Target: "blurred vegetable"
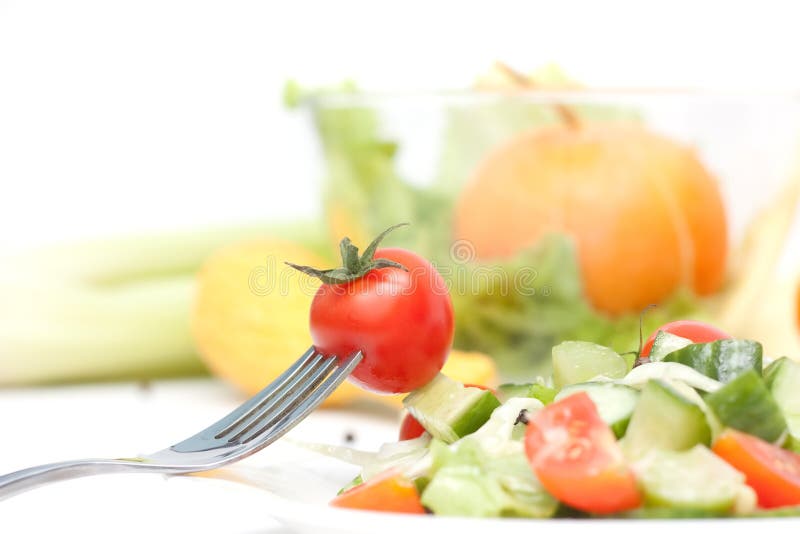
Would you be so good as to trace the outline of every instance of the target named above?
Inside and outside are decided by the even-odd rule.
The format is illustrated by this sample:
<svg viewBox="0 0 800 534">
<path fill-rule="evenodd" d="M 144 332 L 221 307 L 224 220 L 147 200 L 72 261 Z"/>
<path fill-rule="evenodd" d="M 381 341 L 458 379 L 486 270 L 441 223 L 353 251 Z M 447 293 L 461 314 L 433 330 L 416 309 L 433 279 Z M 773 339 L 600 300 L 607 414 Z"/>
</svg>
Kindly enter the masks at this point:
<svg viewBox="0 0 800 534">
<path fill-rule="evenodd" d="M 295 361 L 311 344 L 307 328 L 309 308 L 319 282 L 302 275 L 282 262 L 287 258 L 304 263 L 318 264 L 326 262 L 313 252 L 298 244 L 277 239 L 262 239 L 230 245 L 216 252 L 199 271 L 197 292 L 191 324 L 200 354 L 213 372 L 231 382 L 249 394 L 257 392 Z"/>
<path fill-rule="evenodd" d="M 796 359 L 800 357 L 800 337 L 795 327 L 797 314 L 795 296 L 794 279 L 778 274 L 778 267 L 800 200 L 800 158 L 786 184 L 773 200 L 750 224 L 741 245 L 734 253 L 731 263 L 733 267 L 733 283 L 720 302 L 718 323 L 727 331 L 737 337 L 764 340 L 765 354 L 787 355 Z"/>
<path fill-rule="evenodd" d="M 328 247 L 327 242 L 315 238 L 313 226 L 300 225 L 271 227 L 264 225 L 255 227 L 206 230 L 115 239 L 51 247 L 5 259 L 0 266 L 0 386 L 114 379 L 135 379 L 204 373 L 204 367 L 196 354 L 189 326 L 189 318 L 195 287 L 194 274 L 207 256 L 226 243 L 266 234 L 290 236 L 320 249 Z"/>
<path fill-rule="evenodd" d="M 598 312 L 591 307 L 583 295 L 574 242 L 564 235 L 545 236 L 536 246 L 522 250 L 511 259 L 496 263 L 470 263 L 458 266 L 454 271 L 453 283 L 457 288 L 460 281 L 469 281 L 469 285 L 451 291 L 457 319 L 454 346 L 461 348 L 467 347 L 494 355 L 506 379 L 523 378 L 533 373 L 547 374 L 552 346 L 569 339 L 586 339 L 612 348 L 620 353 L 637 350 L 640 314 L 632 313 L 611 317 Z M 642 316 L 643 329 L 646 333 L 675 317 L 702 315 L 694 298 L 683 292 L 679 292 Z"/>
<path fill-rule="evenodd" d="M 457 201 L 455 216 L 455 237 L 470 241 L 480 259 L 506 258 L 551 232 L 564 232 L 575 238 L 585 294 L 596 308 L 612 313 L 641 310 L 649 304 L 661 302 L 680 287 L 690 287 L 703 296 L 719 289 L 725 270 L 727 233 L 723 203 L 715 180 L 703 167 L 692 151 L 638 126 L 605 124 L 543 128 L 520 134 L 499 147 L 483 161 Z"/>
</svg>

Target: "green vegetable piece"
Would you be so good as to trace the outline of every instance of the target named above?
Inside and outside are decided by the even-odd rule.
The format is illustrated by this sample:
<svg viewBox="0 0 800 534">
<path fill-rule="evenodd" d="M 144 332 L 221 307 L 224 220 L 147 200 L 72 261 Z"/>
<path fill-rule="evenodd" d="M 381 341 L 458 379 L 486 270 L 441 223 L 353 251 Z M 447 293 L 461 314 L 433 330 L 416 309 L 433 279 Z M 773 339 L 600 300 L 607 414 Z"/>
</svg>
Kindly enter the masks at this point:
<svg viewBox="0 0 800 534">
<path fill-rule="evenodd" d="M 784 416 L 788 427 L 789 435 L 783 446 L 800 454 L 800 363 L 785 357 L 783 357 L 770 364 L 764 371 L 764 379 L 766 384 Z"/>
<path fill-rule="evenodd" d="M 770 509 L 759 509 L 751 513 L 746 515 L 746 517 L 759 518 L 768 518 L 791 517 L 800 517 L 800 506 L 787 506 L 783 507 Z"/>
<path fill-rule="evenodd" d="M 610 378 L 623 378 L 627 372 L 627 365 L 624 359 L 617 353 L 611 349 L 591 342 L 575 341 L 565 341 L 552 348 L 553 368 L 553 375 L 556 386 L 563 387 L 572 384 L 586 382 L 598 376 L 604 376 Z"/>
<path fill-rule="evenodd" d="M 340 495 L 345 492 L 355 487 L 360 485 L 364 482 L 363 478 L 361 474 L 359 474 L 347 484 L 338 491 L 337 495 Z"/>
<path fill-rule="evenodd" d="M 724 512 L 696 509 L 681 509 L 662 507 L 643 507 L 619 514 L 611 515 L 613 516 L 604 515 L 598 517 L 607 518 L 644 519 L 701 519 L 722 517 L 728 515 Z"/>
<path fill-rule="evenodd" d="M 473 387 L 467 387 L 439 373 L 431 382 L 409 394 L 403 401 L 405 407 L 434 438 L 450 443 L 477 430 L 489 419 L 492 413 L 501 404 L 492 392 Z"/>
<path fill-rule="evenodd" d="M 773 398 L 759 374 L 751 370 L 741 375 L 715 392 L 708 395 L 705 400 L 708 405 L 714 412 L 722 423 L 727 426 L 761 438 L 770 442 L 775 442 L 781 439 L 787 429 L 786 421 L 778 405 Z"/>
<path fill-rule="evenodd" d="M 481 517 L 520 517 L 541 518 L 552 517 L 559 503 L 543 489 L 530 468 L 521 446 L 510 450 L 486 451 L 478 443 L 467 439 L 448 447 L 435 442 L 431 449 L 434 456 L 435 471 L 421 496 L 422 504 L 438 515 Z"/>
<path fill-rule="evenodd" d="M 635 366 L 638 358 L 636 351 L 632 352 L 628 352 L 620 354 L 626 364 L 626 373 L 631 371 Z"/>
<path fill-rule="evenodd" d="M 670 333 L 662 330 L 659 330 L 654 341 L 650 352 L 648 356 L 651 361 L 662 361 L 664 357 L 671 353 L 694 343 L 690 340 Z"/>
<path fill-rule="evenodd" d="M 640 458 L 653 449 L 672 451 L 680 451 L 689 449 L 697 444 L 708 445 L 711 440 L 711 429 L 702 408 L 679 392 L 664 380 L 650 380 L 645 384 L 636 407 L 631 417 L 623 444 L 625 452 L 633 458 Z"/>
<path fill-rule="evenodd" d="M 509 383 L 498 386 L 497 390 L 497 395 L 501 402 L 505 402 L 509 399 L 515 397 L 534 398 L 546 405 L 553 401 L 557 393 L 557 390 L 538 383 L 518 384 Z"/>
<path fill-rule="evenodd" d="M 663 361 L 682 363 L 693 368 L 709 377 L 725 383 L 748 371 L 752 370 L 760 374 L 762 369 L 762 347 L 760 343 L 748 340 L 726 339 L 707 343 L 692 344 L 668 354 L 664 357 Z"/>
<path fill-rule="evenodd" d="M 430 478 L 426 476 L 417 477 L 413 482 L 417 491 L 417 493 L 421 495 L 427 487 L 430 481 Z"/>
<path fill-rule="evenodd" d="M 647 456 L 637 477 L 643 490 L 647 506 L 675 509 L 715 512 L 725 512 L 731 510 L 739 493 L 740 488 L 744 483 L 744 476 L 705 447 L 698 445 L 689 450 L 681 452 L 655 450 Z"/>
<path fill-rule="evenodd" d="M 624 435 L 637 402 L 639 395 L 638 391 L 630 387 L 611 383 L 590 382 L 581 384 L 576 384 L 563 388 L 554 399 L 557 401 L 579 392 L 586 392 L 594 403 L 600 416 L 609 426 L 618 438 Z"/>
</svg>

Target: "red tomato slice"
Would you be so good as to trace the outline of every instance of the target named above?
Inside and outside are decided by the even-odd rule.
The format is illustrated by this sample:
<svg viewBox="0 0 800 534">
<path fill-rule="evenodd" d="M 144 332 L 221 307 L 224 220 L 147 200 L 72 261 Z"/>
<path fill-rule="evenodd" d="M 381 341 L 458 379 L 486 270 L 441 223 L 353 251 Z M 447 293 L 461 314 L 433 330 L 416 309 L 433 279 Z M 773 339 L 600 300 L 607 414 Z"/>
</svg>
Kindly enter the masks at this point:
<svg viewBox="0 0 800 534">
<path fill-rule="evenodd" d="M 586 393 L 581 392 L 546 406 L 529 420 L 525 441 L 525 449 L 530 463 L 537 477 L 548 492 L 561 501 L 579 510 L 596 513 L 611 513 L 637 508 L 642 502 L 633 473 L 625 464 L 622 452 L 611 430 L 600 417 L 594 404 Z"/>
<path fill-rule="evenodd" d="M 406 413 L 402 421 L 399 432 L 399 441 L 414 439 L 420 437 L 425 431 L 424 427 L 410 413 Z"/>
<path fill-rule="evenodd" d="M 747 484 L 753 488 L 757 495 L 760 506 L 766 508 L 795 505 L 800 505 L 800 455 L 780 448 L 753 436 L 732 430 L 726 430 L 713 445 L 713 451 L 731 465 L 745 475 Z"/>
<path fill-rule="evenodd" d="M 729 339 L 730 337 L 727 333 L 709 324 L 698 321 L 690 320 L 679 320 L 664 324 L 653 333 L 643 345 L 640 357 L 645 357 L 649 355 L 656 337 L 659 331 L 664 331 L 671 334 L 686 338 L 695 343 L 705 343 L 723 339 Z"/>
<path fill-rule="evenodd" d="M 417 514 L 424 514 L 425 510 L 420 501 L 419 496 L 414 483 L 393 470 L 389 470 L 385 473 L 346 491 L 332 500 L 330 504 L 337 507 L 366 510 Z"/>
</svg>

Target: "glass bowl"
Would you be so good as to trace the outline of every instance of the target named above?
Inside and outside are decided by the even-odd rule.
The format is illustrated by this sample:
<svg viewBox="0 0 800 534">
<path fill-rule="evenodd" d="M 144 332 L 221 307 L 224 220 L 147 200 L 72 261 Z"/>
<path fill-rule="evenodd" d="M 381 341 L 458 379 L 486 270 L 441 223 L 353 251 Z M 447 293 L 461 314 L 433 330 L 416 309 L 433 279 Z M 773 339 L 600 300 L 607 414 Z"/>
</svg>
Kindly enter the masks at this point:
<svg viewBox="0 0 800 534">
<path fill-rule="evenodd" d="M 788 354 L 799 358 L 797 309 L 800 272 L 800 241 L 795 211 L 800 190 L 800 98 L 791 94 L 747 94 L 682 91 L 569 90 L 557 91 L 390 93 L 329 92 L 307 98 L 305 109 L 320 141 L 325 215 L 333 237 L 346 235 L 361 244 L 392 224 L 408 221 L 412 226 L 394 231 L 386 244 L 408 247 L 433 260 L 448 282 L 456 312 L 455 348 L 488 353 L 497 359 L 505 378 L 522 378 L 547 369 L 552 345 L 570 338 L 606 344 L 621 353 L 636 353 L 640 347 L 640 320 L 645 337 L 666 320 L 694 317 L 714 322 L 734 336 L 759 339 L 770 357 Z"/>
</svg>

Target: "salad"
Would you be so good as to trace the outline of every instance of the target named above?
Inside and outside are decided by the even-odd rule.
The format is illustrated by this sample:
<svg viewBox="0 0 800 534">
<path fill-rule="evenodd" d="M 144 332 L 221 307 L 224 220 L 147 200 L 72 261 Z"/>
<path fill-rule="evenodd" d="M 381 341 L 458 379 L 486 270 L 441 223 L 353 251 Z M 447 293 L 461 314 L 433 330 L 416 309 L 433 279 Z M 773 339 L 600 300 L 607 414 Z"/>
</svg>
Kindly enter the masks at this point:
<svg viewBox="0 0 800 534">
<path fill-rule="evenodd" d="M 766 362 L 759 342 L 731 338 L 715 327 L 695 321 L 678 321 L 661 326 L 636 353 L 620 354 L 607 347 L 584 341 L 566 341 L 552 347 L 552 376 L 536 378 L 527 383 L 505 384 L 493 389 L 461 384 L 441 374 L 404 398 L 405 414 L 398 442 L 388 443 L 361 463 L 361 473 L 330 502 L 334 507 L 453 516 L 550 518 L 555 517 L 724 517 L 766 515 L 800 515 L 800 363 L 784 358 Z"/>
<path fill-rule="evenodd" d="M 325 270 L 292 264 L 288 265 L 321 281 L 310 307 L 310 331 L 318 352 L 343 356 L 359 349 L 364 357 L 349 379 L 361 387 L 384 393 L 410 392 L 403 401 L 407 413 L 400 429 L 399 442 L 386 444 L 375 454 L 343 454 L 361 462 L 361 473 L 331 501 L 334 506 L 358 509 L 455 516 L 548 518 L 584 516 L 665 517 L 746 516 L 765 514 L 800 514 L 800 363 L 785 357 L 765 363 L 760 342 L 734 338 L 712 325 L 685 319 L 664 324 L 634 351 L 621 354 L 609 347 L 586 341 L 564 341 L 551 348 L 551 375 L 492 389 L 458 382 L 440 373 L 453 338 L 454 313 L 447 287 L 432 263 L 408 250 L 378 246 L 399 224 L 384 231 L 361 252 L 347 237 L 341 241 L 342 267 Z"/>
</svg>

